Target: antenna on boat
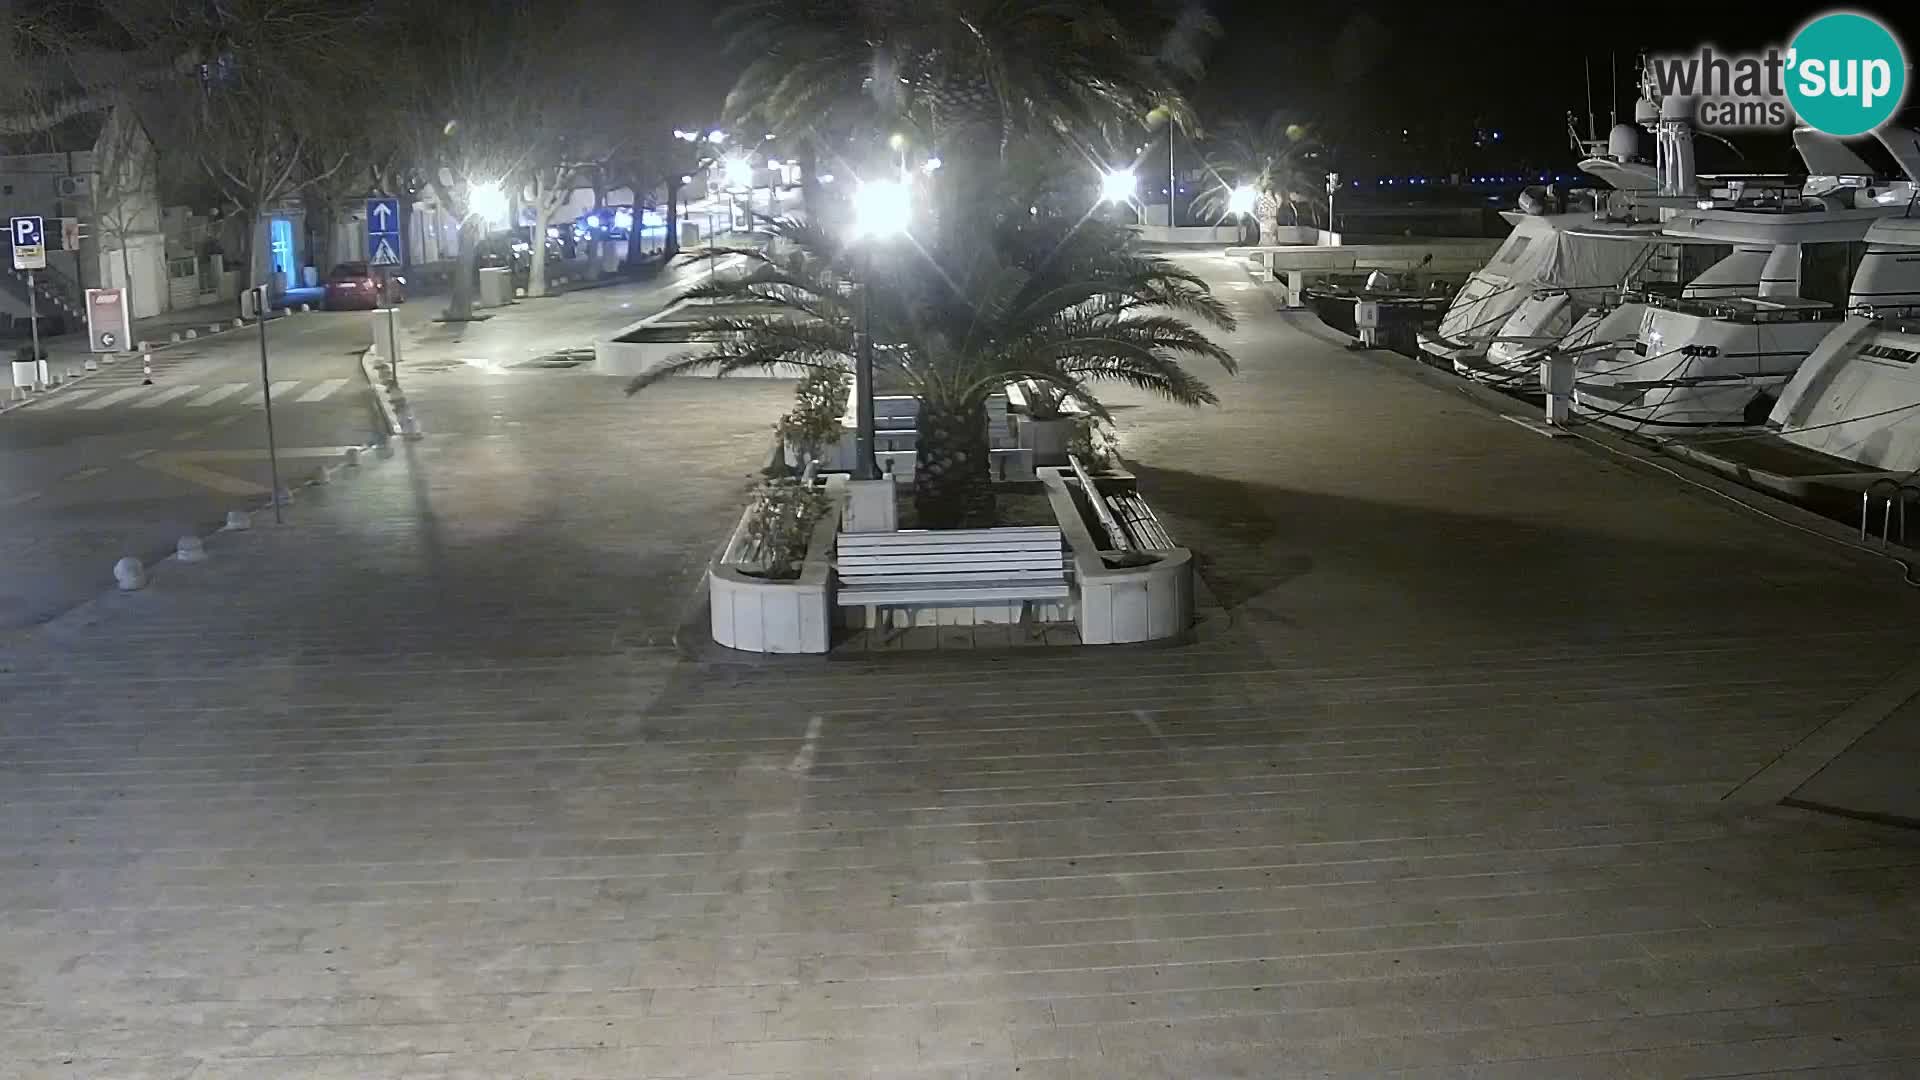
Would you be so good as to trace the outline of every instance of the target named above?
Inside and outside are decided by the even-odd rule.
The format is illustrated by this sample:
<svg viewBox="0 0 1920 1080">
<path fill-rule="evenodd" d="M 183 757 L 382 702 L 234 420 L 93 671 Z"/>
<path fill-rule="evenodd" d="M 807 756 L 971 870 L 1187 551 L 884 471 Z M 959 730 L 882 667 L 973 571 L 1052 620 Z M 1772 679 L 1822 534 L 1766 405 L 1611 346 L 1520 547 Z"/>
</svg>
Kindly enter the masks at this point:
<svg viewBox="0 0 1920 1080">
<path fill-rule="evenodd" d="M 1617 53 L 1610 52 L 1610 73 L 1611 81 L 1610 104 L 1610 129 L 1618 124 L 1617 114 L 1618 98 L 1618 74 Z"/>
<path fill-rule="evenodd" d="M 1590 58 L 1583 58 L 1583 65 L 1585 73 L 1587 117 L 1588 125 L 1588 142 L 1597 142 L 1597 133 L 1595 129 L 1595 116 L 1592 103 L 1592 87 Z"/>
</svg>

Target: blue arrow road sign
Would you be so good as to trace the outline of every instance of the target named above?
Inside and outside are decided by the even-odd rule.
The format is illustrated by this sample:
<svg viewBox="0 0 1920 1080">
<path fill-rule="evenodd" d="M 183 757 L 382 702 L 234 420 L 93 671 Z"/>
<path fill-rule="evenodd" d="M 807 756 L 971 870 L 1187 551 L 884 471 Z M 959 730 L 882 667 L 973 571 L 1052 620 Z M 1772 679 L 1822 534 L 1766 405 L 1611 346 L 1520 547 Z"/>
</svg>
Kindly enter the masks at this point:
<svg viewBox="0 0 1920 1080">
<path fill-rule="evenodd" d="M 373 265 L 399 265 L 402 261 L 401 224 L 397 198 L 384 197 L 366 199 L 366 221 L 368 261 Z"/>
</svg>

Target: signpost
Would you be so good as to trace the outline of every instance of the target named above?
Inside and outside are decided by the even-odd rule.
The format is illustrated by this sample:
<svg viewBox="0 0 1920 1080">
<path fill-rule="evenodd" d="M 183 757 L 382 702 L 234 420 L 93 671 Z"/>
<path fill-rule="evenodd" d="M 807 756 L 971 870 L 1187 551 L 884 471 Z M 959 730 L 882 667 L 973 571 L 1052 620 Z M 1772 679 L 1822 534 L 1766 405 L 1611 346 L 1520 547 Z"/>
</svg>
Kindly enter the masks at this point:
<svg viewBox="0 0 1920 1080">
<path fill-rule="evenodd" d="M 253 287 L 257 303 L 262 383 L 262 402 L 265 412 L 272 489 L 271 498 L 274 510 L 276 524 L 283 523 L 282 497 L 277 465 L 277 447 L 275 438 L 271 397 L 272 386 L 269 371 L 266 313 L 270 299 L 268 286 L 262 285 Z"/>
<path fill-rule="evenodd" d="M 86 289 L 88 332 L 91 353 L 108 353 L 122 351 L 130 339 L 130 316 L 125 290 L 118 288 L 102 289 Z"/>
<path fill-rule="evenodd" d="M 14 270 L 25 271 L 29 298 L 33 356 L 36 366 L 37 382 L 44 386 L 50 383 L 50 373 L 41 353 L 37 317 L 37 297 L 33 271 L 46 268 L 44 222 L 40 216 L 16 216 L 11 219 L 11 233 Z"/>
<path fill-rule="evenodd" d="M 373 267 L 402 265 L 402 248 L 401 226 L 398 199 L 394 197 L 375 197 L 366 200 L 366 221 L 368 262 Z"/>
</svg>

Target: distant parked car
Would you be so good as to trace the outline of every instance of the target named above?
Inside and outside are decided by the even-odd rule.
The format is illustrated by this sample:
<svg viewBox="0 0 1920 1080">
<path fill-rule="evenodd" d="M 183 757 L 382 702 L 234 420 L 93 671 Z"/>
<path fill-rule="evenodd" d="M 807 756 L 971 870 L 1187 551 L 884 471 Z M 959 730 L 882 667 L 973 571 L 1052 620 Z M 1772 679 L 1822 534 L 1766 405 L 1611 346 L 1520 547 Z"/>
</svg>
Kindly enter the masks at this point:
<svg viewBox="0 0 1920 1080">
<path fill-rule="evenodd" d="M 328 274 L 324 288 L 324 305 L 329 310 L 368 310 L 383 306 L 387 303 L 398 304 L 405 301 L 405 278 L 396 272 L 370 266 L 367 262 L 340 263 Z"/>
<path fill-rule="evenodd" d="M 482 239 L 476 249 L 476 264 L 478 268 L 504 267 L 510 270 L 512 286 L 516 289 L 527 289 L 530 277 L 531 261 L 529 238 L 530 228 L 522 228 L 496 231 Z M 545 242 L 548 273 L 552 274 L 566 258 L 566 249 L 560 240 L 549 236 Z"/>
</svg>

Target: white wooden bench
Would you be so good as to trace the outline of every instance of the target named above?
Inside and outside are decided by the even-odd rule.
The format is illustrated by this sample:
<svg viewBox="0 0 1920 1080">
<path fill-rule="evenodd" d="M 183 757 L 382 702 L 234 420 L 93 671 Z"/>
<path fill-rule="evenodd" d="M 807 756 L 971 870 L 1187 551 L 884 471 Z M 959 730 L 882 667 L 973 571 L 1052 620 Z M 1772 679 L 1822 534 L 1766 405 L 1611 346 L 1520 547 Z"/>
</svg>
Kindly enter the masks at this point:
<svg viewBox="0 0 1920 1080">
<path fill-rule="evenodd" d="M 1065 600 L 1070 595 L 1060 528 L 1052 526 L 959 530 L 923 530 L 839 534 L 835 570 L 838 578 L 837 605 L 868 608 L 868 627 L 878 628 L 878 610 L 887 607 L 984 604 Z"/>
</svg>

